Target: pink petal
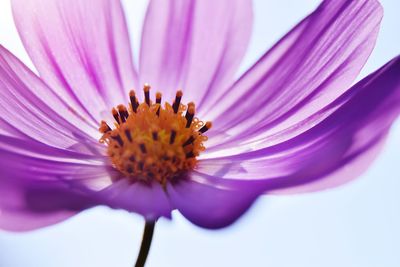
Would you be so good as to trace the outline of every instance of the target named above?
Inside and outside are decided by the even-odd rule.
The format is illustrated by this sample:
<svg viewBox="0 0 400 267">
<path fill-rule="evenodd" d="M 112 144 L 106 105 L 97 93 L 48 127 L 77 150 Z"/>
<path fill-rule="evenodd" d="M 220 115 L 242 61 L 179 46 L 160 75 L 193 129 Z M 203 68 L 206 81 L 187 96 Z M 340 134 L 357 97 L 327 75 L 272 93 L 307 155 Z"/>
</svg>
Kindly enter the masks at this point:
<svg viewBox="0 0 400 267">
<path fill-rule="evenodd" d="M 231 136 L 225 139 L 221 147 L 219 140 L 213 141 L 211 137 L 209 142 L 217 145 L 215 149 L 234 146 L 251 138 L 258 139 L 275 134 L 285 129 L 292 127 L 320 110 L 333 101 L 347 90 L 358 74 L 371 52 L 375 42 L 382 15 L 382 9 L 378 2 L 373 0 L 351 1 L 339 0 L 324 1 L 318 9 L 306 18 L 265 55 L 220 99 L 216 99 L 209 105 L 216 107 L 207 115 L 212 118 L 216 129 Z M 311 125 L 304 125 L 296 129 L 296 134 L 306 131 Z M 265 142 L 257 145 L 266 146 L 275 144 Z M 243 145 L 241 149 L 245 150 L 249 146 Z M 210 132 L 210 138 L 214 133 Z"/>
<path fill-rule="evenodd" d="M 171 214 L 172 208 L 167 195 L 160 184 L 156 182 L 150 184 L 146 184 L 142 182 L 131 182 L 128 178 L 124 178 L 114 183 L 102 191 L 95 195 L 100 204 L 107 205 L 116 209 L 123 209 L 143 215 L 148 220 L 155 220 L 161 217 L 171 218 Z"/>
<path fill-rule="evenodd" d="M 95 157 L 50 147 L 33 140 L 23 140 L 0 135 L 0 154 L 1 158 L 0 165 L 0 229 L 19 231 L 31 230 L 59 222 L 82 210 L 98 204 L 94 198 L 90 188 L 104 183 L 104 179 L 111 183 L 110 173 L 102 158 Z"/>
<path fill-rule="evenodd" d="M 129 89 L 137 85 L 136 74 L 132 61 L 131 48 L 123 11 L 119 0 L 79 0 L 75 1 L 61 0 L 56 1 L 48 0 L 12 0 L 12 6 L 16 25 L 25 46 L 41 76 L 59 96 L 78 112 L 93 122 L 98 123 L 104 116 L 101 112 L 107 111 L 113 106 L 122 103 Z"/>
<path fill-rule="evenodd" d="M 199 173 L 193 172 L 188 180 L 183 180 L 173 185 L 168 185 L 167 189 L 172 205 L 182 213 L 188 220 L 197 225 L 202 227 L 215 229 L 227 226 L 231 224 L 239 218 L 251 205 L 262 192 L 262 188 L 256 185 L 257 183 L 250 181 L 231 181 L 208 176 Z"/>
<path fill-rule="evenodd" d="M 107 158 L 88 155 L 50 147 L 33 140 L 23 140 L 0 135 L 0 155 L 2 159 L 0 163 L 0 193 L 1 197 L 0 202 L 0 228 L 17 231 L 30 230 L 56 223 L 80 211 L 99 205 L 105 205 L 117 209 L 121 209 L 142 214 L 147 220 L 155 220 L 162 216 L 170 219 L 172 207 L 164 189 L 157 183 L 150 185 L 138 182 L 133 184 L 128 178 L 121 178 L 119 173 L 107 164 Z M 32 219 L 32 221 L 24 222 L 25 219 Z"/>
<path fill-rule="evenodd" d="M 266 191 L 297 192 L 312 191 L 339 185 L 357 177 L 368 167 L 378 154 L 390 127 L 400 113 L 400 57 L 397 57 L 383 67 L 354 86 L 334 102 L 320 111 L 324 119 L 303 133 L 292 138 L 272 146 L 234 155 L 200 161 L 198 171 L 210 175 L 222 177 L 228 179 L 251 179 L 262 180 Z M 306 120 L 299 124 L 311 124 L 313 118 L 309 118 L 310 122 Z"/>
<path fill-rule="evenodd" d="M 28 231 L 37 229 L 56 224 L 61 222 L 71 217 L 77 213 L 72 211 L 62 211 L 54 212 L 49 214 L 33 213 L 29 211 L 17 211 L 19 212 L 12 211 L 12 212 L 5 210 L 0 210 L 0 229 L 8 231 Z"/>
<path fill-rule="evenodd" d="M 21 62 L 0 45 L 0 85 L 2 89 L 0 92 L 0 122 L 1 128 L 0 133 L 6 135 L 17 136 L 21 138 L 32 138 L 41 142 L 54 146 L 64 148 L 70 147 L 78 143 L 87 145 L 98 151 L 102 149 L 98 142 L 99 134 L 96 126 L 92 124 L 65 103 L 63 99 L 58 96 Z"/>
<path fill-rule="evenodd" d="M 176 90 L 181 89 L 189 93 L 184 97 L 189 101 L 194 100 L 199 104 L 206 98 L 220 96 L 224 92 L 219 90 L 231 82 L 239 64 L 245 52 L 250 37 L 252 20 L 252 7 L 251 2 L 244 0 L 221 0 L 217 1 L 209 0 L 198 1 L 194 0 L 183 0 L 169 1 L 151 0 L 148 9 L 143 30 L 140 59 L 140 83 L 149 83 L 157 90 L 163 91 L 164 99 L 172 100 Z"/>
</svg>

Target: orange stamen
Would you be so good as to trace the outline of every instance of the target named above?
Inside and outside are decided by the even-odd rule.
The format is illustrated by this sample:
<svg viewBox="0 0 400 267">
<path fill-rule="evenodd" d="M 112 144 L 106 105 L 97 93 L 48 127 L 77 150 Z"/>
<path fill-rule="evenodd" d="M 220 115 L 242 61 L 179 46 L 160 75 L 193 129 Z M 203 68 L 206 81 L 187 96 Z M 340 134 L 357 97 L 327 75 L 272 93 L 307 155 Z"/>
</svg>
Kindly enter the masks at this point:
<svg viewBox="0 0 400 267">
<path fill-rule="evenodd" d="M 203 134 L 212 127 L 211 121 L 204 123 L 194 117 L 195 111 L 195 105 L 191 101 L 187 106 L 180 103 L 183 95 L 182 91 L 178 91 L 172 105 L 167 102 L 162 107 L 161 102 L 161 93 L 156 92 L 156 102 L 152 103 L 150 99 L 150 86 L 146 84 L 143 89 L 145 96 L 145 103 L 139 103 L 133 90 L 129 91 L 130 103 L 129 110 L 123 104 L 112 109 L 112 114 L 116 122 L 115 129 L 111 129 L 105 121 L 101 121 L 99 130 L 103 135 L 99 141 L 108 145 L 108 154 L 114 167 L 127 177 L 133 180 L 151 181 L 155 180 L 163 184 L 194 168 L 197 162 L 196 157 L 205 149 L 203 143 L 208 138 Z"/>
</svg>

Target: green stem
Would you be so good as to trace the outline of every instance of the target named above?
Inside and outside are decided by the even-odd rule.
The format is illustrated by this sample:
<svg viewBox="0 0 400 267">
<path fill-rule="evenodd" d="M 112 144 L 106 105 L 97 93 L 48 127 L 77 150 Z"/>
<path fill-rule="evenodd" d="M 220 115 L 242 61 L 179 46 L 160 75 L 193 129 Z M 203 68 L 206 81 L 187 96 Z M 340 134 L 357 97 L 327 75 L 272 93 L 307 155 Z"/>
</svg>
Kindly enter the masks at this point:
<svg viewBox="0 0 400 267">
<path fill-rule="evenodd" d="M 155 222 L 153 221 L 146 221 L 145 227 L 144 229 L 142 241 L 140 249 L 135 266 L 136 267 L 144 267 L 147 257 L 148 256 L 152 240 L 155 226 Z"/>
</svg>

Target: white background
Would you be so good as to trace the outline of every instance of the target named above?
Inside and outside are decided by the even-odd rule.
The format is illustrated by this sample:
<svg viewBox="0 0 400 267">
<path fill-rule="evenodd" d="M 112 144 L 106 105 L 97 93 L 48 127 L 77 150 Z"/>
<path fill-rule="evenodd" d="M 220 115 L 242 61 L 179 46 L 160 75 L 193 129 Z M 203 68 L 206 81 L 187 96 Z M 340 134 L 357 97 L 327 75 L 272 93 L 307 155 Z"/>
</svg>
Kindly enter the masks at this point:
<svg viewBox="0 0 400 267">
<path fill-rule="evenodd" d="M 365 175 L 354 182 L 339 188 L 322 192 L 297 196 L 262 197 L 251 210 L 234 225 L 224 230 L 212 231 L 201 229 L 189 223 L 176 212 L 172 221 L 161 220 L 157 226 L 153 245 L 147 267 L 215 266 L 294 267 L 400 267 L 400 149 L 400 122 L 393 129 L 383 154 Z M 133 266 L 141 236 L 143 221 L 139 216 L 100 207 L 83 213 L 61 224 L 29 233 L 19 234 L 0 232 L 0 267 L 115 267 Z M 255 0 L 255 25 L 252 42 L 243 67 L 247 67 L 263 52 L 305 15 L 316 7 L 319 1 L 313 0 Z M 384 0 L 385 15 L 377 46 L 360 78 L 377 68 L 400 52 L 400 0 Z M 31 66 L 15 31 L 8 1 L 0 0 L 0 42 Z M 126 0 L 125 4 L 134 40 L 137 45 L 145 1 Z"/>
</svg>

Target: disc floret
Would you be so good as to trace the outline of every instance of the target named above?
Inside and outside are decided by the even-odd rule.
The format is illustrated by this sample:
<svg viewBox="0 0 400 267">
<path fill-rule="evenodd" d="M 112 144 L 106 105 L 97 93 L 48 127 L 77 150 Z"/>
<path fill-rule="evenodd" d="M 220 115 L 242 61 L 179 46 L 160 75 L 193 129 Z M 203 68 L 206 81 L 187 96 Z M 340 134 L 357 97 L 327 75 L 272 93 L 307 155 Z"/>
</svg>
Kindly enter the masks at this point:
<svg viewBox="0 0 400 267">
<path fill-rule="evenodd" d="M 114 167 L 131 180 L 151 181 L 155 180 L 163 184 L 181 176 L 186 172 L 195 168 L 197 162 L 196 158 L 205 148 L 203 143 L 208 138 L 203 134 L 212 126 L 211 122 L 204 123 L 194 116 L 195 112 L 195 104 L 191 102 L 185 105 L 180 102 L 183 95 L 182 91 L 178 91 L 172 105 L 167 102 L 162 105 L 160 92 L 156 93 L 156 102 L 152 102 L 150 96 L 150 86 L 145 85 L 143 89 L 145 98 L 143 104 L 139 102 L 133 90 L 129 92 L 130 102 L 129 106 L 119 105 L 111 110 L 115 121 L 113 130 L 105 121 L 101 122 L 99 130 L 103 135 L 99 141 L 108 146 L 107 152 Z"/>
</svg>

